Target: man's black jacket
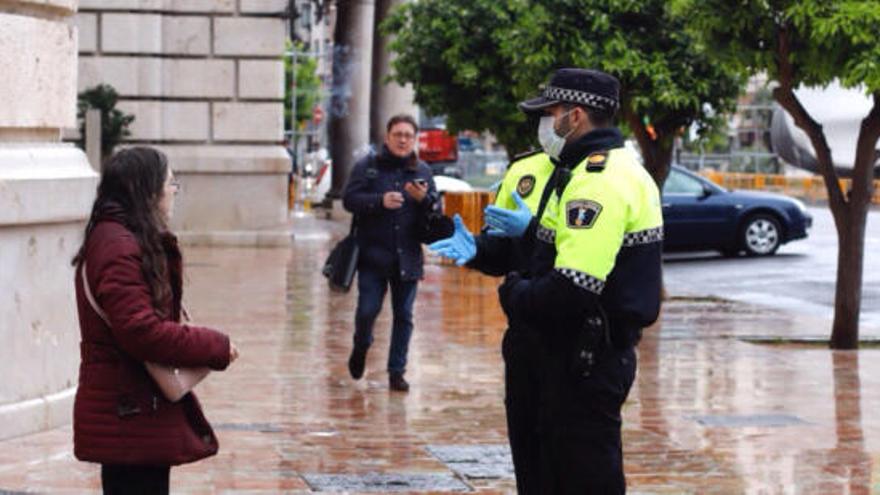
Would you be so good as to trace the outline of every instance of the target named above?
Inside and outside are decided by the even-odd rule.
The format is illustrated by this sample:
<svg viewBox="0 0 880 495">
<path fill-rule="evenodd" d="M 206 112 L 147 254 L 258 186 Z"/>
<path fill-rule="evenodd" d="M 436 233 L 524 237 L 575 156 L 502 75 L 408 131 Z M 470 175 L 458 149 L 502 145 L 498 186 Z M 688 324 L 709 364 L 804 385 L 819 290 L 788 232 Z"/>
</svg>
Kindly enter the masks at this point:
<svg viewBox="0 0 880 495">
<path fill-rule="evenodd" d="M 428 214 L 438 214 L 439 202 L 430 167 L 412 155 L 405 158 L 396 157 L 384 145 L 381 153 L 368 155 L 357 162 L 352 171 L 343 196 L 344 208 L 356 215 L 357 234 L 360 250 L 359 267 L 377 271 L 391 277 L 396 274 L 403 280 L 411 281 L 420 279 L 423 272 L 423 260 L 421 242 L 426 236 Z M 404 185 L 418 178 L 425 179 L 429 186 L 428 194 L 422 202 L 418 202 L 404 191 Z M 390 210 L 383 207 L 383 195 L 391 190 L 402 193 L 406 201 L 400 209 Z"/>
</svg>

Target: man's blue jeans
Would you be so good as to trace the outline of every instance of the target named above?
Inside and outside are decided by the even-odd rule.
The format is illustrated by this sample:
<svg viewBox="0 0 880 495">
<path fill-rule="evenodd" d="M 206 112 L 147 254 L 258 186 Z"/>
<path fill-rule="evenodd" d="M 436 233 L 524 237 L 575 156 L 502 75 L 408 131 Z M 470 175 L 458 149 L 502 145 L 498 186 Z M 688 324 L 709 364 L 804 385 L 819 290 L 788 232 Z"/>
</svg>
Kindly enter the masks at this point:
<svg viewBox="0 0 880 495">
<path fill-rule="evenodd" d="M 358 272 L 358 300 L 355 318 L 354 344 L 356 348 L 367 348 L 373 343 L 373 325 L 381 310 L 387 288 L 390 284 L 393 315 L 393 323 L 387 368 L 390 373 L 404 373 L 406 368 L 408 348 L 413 328 L 412 309 L 417 290 L 418 281 L 403 281 L 396 277 L 388 277 L 382 274 L 368 269 L 360 268 Z"/>
</svg>

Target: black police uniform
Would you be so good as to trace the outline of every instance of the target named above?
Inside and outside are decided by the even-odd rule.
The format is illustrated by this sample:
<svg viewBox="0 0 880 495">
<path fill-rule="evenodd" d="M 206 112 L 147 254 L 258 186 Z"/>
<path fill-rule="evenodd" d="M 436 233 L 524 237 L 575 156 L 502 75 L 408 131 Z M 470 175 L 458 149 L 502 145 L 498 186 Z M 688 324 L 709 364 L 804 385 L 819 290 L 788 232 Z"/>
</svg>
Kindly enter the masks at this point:
<svg viewBox="0 0 880 495">
<path fill-rule="evenodd" d="M 597 129 L 566 145 L 559 159 L 564 167 L 573 168 L 572 177 L 558 183 L 552 199 L 536 232 L 537 242 L 528 273 L 511 273 L 499 289 L 502 305 L 511 323 L 538 335 L 539 399 L 538 436 L 540 472 L 538 493 L 559 494 L 625 494 L 622 454 L 620 410 L 635 377 L 636 359 L 634 348 L 644 327 L 656 320 L 659 310 L 662 220 L 657 189 L 643 168 L 622 149 L 622 136 L 615 128 Z M 617 82 L 605 73 L 564 68 L 553 77 L 543 99 L 528 101 L 522 106 L 538 109 L 563 101 L 597 107 L 616 104 Z M 589 232 L 598 217 L 602 225 L 619 227 L 618 235 L 607 235 L 608 271 L 597 276 L 569 267 L 572 260 L 592 262 L 591 242 L 605 242 L 577 236 Z M 607 205 L 602 219 L 602 204 L 588 197 L 571 200 L 570 190 L 590 186 L 592 179 L 601 180 L 618 202 Z M 633 225 L 631 210 L 646 211 L 661 225 L 640 231 L 626 230 Z M 563 224 L 555 231 L 544 228 L 544 220 L 551 216 Z M 609 154 L 615 173 L 602 174 Z M 569 236 L 564 244 L 556 245 L 556 231 Z M 633 199 L 646 207 L 630 208 L 627 202 Z M 638 176 L 639 186 L 630 187 L 630 177 Z M 631 192 L 638 188 L 648 192 L 639 197 Z"/>
</svg>

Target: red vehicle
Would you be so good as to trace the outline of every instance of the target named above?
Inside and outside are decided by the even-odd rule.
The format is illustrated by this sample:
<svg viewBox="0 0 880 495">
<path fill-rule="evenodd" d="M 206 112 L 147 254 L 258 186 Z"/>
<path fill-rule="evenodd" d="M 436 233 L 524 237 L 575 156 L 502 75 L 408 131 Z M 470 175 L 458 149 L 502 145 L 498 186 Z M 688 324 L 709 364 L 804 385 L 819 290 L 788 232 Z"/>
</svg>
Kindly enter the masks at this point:
<svg viewBox="0 0 880 495">
<path fill-rule="evenodd" d="M 419 130 L 419 135 L 418 152 L 419 158 L 431 165 L 435 175 L 447 175 L 457 177 L 461 177 L 461 170 L 455 163 L 458 159 L 458 142 L 457 138 L 449 133 L 445 129 L 433 128 Z"/>
</svg>

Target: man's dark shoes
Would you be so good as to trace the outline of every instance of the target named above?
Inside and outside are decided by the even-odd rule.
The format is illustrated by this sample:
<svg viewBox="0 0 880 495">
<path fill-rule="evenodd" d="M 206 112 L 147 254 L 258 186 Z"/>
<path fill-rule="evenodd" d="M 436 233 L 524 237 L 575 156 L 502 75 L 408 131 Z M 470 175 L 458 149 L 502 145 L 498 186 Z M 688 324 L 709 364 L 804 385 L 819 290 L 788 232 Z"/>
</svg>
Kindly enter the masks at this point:
<svg viewBox="0 0 880 495">
<path fill-rule="evenodd" d="M 353 379 L 358 380 L 363 376 L 365 367 L 365 361 L 368 348 L 355 346 L 352 351 L 348 361 L 349 372 Z"/>
<path fill-rule="evenodd" d="M 393 372 L 389 374 L 389 385 L 391 390 L 403 392 L 408 392 L 409 388 L 409 384 L 404 378 L 402 373 Z"/>
</svg>

